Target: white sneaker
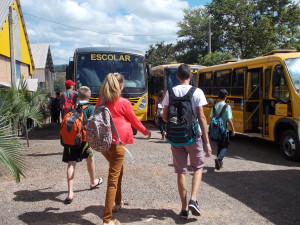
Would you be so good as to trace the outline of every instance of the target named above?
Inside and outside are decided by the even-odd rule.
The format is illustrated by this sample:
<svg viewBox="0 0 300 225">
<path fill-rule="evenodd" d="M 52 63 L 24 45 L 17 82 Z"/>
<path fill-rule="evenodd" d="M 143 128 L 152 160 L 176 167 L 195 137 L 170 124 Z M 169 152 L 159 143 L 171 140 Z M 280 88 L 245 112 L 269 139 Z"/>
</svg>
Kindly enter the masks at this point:
<svg viewBox="0 0 300 225">
<path fill-rule="evenodd" d="M 118 220 L 114 219 L 116 220 L 110 220 L 110 222 L 108 223 L 103 223 L 103 225 L 121 225 L 121 224 Z"/>
</svg>

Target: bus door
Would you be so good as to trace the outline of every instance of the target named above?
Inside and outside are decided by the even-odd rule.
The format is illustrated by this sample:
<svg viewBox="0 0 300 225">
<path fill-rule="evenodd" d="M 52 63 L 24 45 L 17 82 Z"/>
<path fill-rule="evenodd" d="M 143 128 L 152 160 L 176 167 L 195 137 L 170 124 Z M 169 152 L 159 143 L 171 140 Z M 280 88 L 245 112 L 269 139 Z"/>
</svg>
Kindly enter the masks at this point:
<svg viewBox="0 0 300 225">
<path fill-rule="evenodd" d="M 263 91 L 262 86 L 263 88 L 262 81 L 263 83 L 262 74 L 262 68 L 255 68 L 251 69 L 248 69 L 247 72 L 245 82 L 245 90 L 244 97 L 245 95 L 244 110 L 244 123 L 245 133 L 251 133 L 261 137 L 262 133 L 263 117 L 262 118 L 263 110 L 262 97 Z"/>
<path fill-rule="evenodd" d="M 262 133 L 263 137 L 268 139 L 269 135 L 270 137 L 269 124 L 269 117 L 270 115 L 274 115 L 275 110 L 274 109 L 274 104 L 272 104 L 273 100 L 271 98 L 272 93 L 270 92 L 272 91 L 271 86 L 271 81 L 272 65 L 268 65 L 264 70 L 263 81 L 263 131 Z"/>
<path fill-rule="evenodd" d="M 149 82 L 149 101 L 148 116 L 150 120 L 155 120 L 155 114 L 156 104 L 158 100 L 158 94 L 161 90 L 165 90 L 164 75 L 163 77 L 161 73 L 157 73 L 155 71 Z"/>
</svg>

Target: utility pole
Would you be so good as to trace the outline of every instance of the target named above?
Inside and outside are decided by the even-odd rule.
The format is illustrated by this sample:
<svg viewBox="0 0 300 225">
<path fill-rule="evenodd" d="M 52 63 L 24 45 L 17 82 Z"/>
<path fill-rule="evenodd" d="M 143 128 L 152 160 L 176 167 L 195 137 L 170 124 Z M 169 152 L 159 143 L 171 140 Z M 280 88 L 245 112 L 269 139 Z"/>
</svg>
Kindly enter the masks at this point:
<svg viewBox="0 0 300 225">
<path fill-rule="evenodd" d="M 9 22 L 9 34 L 10 50 L 11 68 L 11 87 L 17 88 L 16 87 L 16 63 L 15 56 L 14 39 L 14 25 L 12 12 L 13 12 L 12 6 L 10 6 L 9 9 L 9 14 L 8 18 Z"/>
<path fill-rule="evenodd" d="M 211 19 L 209 19 L 208 26 L 208 53 L 211 53 Z"/>
</svg>

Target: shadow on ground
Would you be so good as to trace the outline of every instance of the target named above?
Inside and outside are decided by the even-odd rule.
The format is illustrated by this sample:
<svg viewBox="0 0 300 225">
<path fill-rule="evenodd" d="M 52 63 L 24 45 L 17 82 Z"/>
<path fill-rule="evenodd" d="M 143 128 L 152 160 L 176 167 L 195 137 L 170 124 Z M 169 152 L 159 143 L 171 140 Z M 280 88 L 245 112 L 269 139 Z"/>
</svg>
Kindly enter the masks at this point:
<svg viewBox="0 0 300 225">
<path fill-rule="evenodd" d="M 211 168 L 209 168 L 205 176 L 203 176 L 203 181 L 243 203 L 273 223 L 278 225 L 293 224 L 299 224 L 300 218 L 300 207 L 299 209 L 300 201 L 299 193 L 300 187 L 300 175 L 299 170 L 287 170 L 265 171 L 257 171 L 253 172 L 248 171 L 236 172 L 216 172 Z"/>
<path fill-rule="evenodd" d="M 13 193 L 16 195 L 13 199 L 14 201 L 29 202 L 35 202 L 48 200 L 60 202 L 64 202 L 62 200 L 57 197 L 61 195 L 61 194 L 65 194 L 68 192 L 66 191 L 59 191 L 61 192 L 50 191 L 53 189 L 50 187 L 48 188 L 46 188 L 34 190 L 23 190 L 15 192 Z M 77 192 L 89 191 L 91 189 L 83 189 L 81 190 L 77 190 L 73 191 L 76 193 Z"/>
<path fill-rule="evenodd" d="M 278 165 L 290 167 L 300 167 L 300 162 L 292 162 L 285 159 L 282 154 L 280 150 L 279 145 L 273 142 L 268 141 L 257 138 L 250 137 L 242 135 L 238 135 L 232 139 L 229 146 L 229 150 L 225 156 L 228 157 L 237 159 L 257 162 L 269 164 L 274 165 Z M 213 152 L 215 155 L 217 149 L 216 144 L 212 142 Z"/>
<path fill-rule="evenodd" d="M 29 132 L 29 140 L 57 140 L 59 139 L 59 135 L 60 125 L 56 124 L 46 124 L 41 128 L 37 128 L 37 127 L 33 129 Z"/>
<path fill-rule="evenodd" d="M 97 224 L 101 224 L 102 220 L 101 218 L 103 213 L 104 207 L 102 206 L 90 206 L 80 211 L 65 212 L 59 213 L 55 211 L 61 210 L 58 208 L 49 207 L 40 212 L 27 212 L 18 216 L 20 220 L 27 224 L 34 224 L 38 225 L 51 224 L 73 224 L 90 225 L 95 224 L 86 218 L 85 218 L 87 214 L 93 214 L 99 217 Z M 153 222 L 153 220 L 157 221 L 162 221 L 168 218 L 173 219 L 175 224 L 189 224 L 198 220 L 195 218 L 191 218 L 187 220 L 182 220 L 173 210 L 167 209 L 141 209 L 135 208 L 129 209 L 123 208 L 122 210 L 112 216 L 117 219 L 122 223 L 126 223 L 141 222 Z M 61 208 L 69 206 L 62 205 Z"/>
</svg>

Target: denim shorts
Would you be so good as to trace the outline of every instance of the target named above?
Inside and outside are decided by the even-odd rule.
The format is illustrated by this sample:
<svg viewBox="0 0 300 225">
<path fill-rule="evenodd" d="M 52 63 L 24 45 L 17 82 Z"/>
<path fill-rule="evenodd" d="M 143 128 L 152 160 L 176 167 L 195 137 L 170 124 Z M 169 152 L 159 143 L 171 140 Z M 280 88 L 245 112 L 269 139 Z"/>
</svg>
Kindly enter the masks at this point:
<svg viewBox="0 0 300 225">
<path fill-rule="evenodd" d="M 204 166 L 204 154 L 203 145 L 201 137 L 199 137 L 197 141 L 193 144 L 188 146 L 183 146 L 179 147 L 171 146 L 172 153 L 173 157 L 173 163 L 175 171 L 175 173 L 187 173 L 187 169 L 188 155 L 190 159 L 190 166 L 192 167 L 193 171 L 202 170 Z"/>
</svg>

